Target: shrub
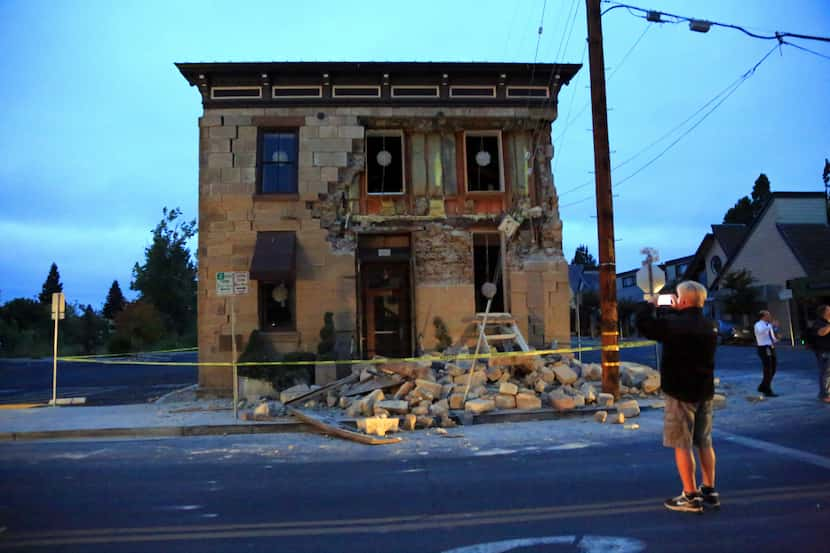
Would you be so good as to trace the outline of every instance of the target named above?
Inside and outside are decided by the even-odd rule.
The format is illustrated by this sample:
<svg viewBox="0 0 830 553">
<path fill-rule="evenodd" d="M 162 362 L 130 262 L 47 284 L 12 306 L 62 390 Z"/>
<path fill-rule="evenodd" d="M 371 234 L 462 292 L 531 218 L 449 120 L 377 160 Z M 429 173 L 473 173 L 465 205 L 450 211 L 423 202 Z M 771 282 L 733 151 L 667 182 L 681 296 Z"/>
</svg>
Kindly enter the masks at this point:
<svg viewBox="0 0 830 553">
<path fill-rule="evenodd" d="M 238 370 L 240 376 L 270 381 L 278 389 L 283 389 L 292 386 L 298 382 L 311 382 L 310 374 L 313 370 L 313 364 L 307 365 L 250 365 L 240 366 Z M 254 330 L 251 334 L 245 349 L 238 358 L 238 363 L 249 363 L 283 361 L 289 362 L 306 361 L 314 361 L 316 357 L 313 353 L 307 352 L 288 353 L 283 355 L 279 354 L 268 339 L 259 330 Z"/>
<path fill-rule="evenodd" d="M 435 336 L 437 343 L 436 348 L 442 352 L 452 345 L 452 340 L 449 334 L 447 326 L 440 317 L 436 317 L 432 320 L 435 327 Z"/>
</svg>

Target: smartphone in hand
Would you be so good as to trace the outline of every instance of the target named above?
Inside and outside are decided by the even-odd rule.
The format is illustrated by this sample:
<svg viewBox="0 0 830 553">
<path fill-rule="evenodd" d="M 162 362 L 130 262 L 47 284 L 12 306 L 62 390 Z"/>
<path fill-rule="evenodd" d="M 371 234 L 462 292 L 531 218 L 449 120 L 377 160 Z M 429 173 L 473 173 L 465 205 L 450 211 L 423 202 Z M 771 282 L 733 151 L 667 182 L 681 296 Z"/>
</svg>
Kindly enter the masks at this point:
<svg viewBox="0 0 830 553">
<path fill-rule="evenodd" d="M 675 304 L 675 296 L 672 294 L 660 294 L 657 299 L 657 306 L 665 306 L 670 307 Z"/>
</svg>

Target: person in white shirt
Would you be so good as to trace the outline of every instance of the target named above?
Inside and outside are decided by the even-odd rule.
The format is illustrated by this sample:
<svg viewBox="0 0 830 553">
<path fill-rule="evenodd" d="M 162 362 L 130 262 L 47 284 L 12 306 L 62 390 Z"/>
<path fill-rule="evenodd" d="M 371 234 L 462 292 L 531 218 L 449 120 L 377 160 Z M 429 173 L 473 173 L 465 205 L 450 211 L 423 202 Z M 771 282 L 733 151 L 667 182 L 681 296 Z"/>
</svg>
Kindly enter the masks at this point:
<svg viewBox="0 0 830 553">
<path fill-rule="evenodd" d="M 762 362 L 763 374 L 763 378 L 761 383 L 758 388 L 758 391 L 768 397 L 775 397 L 778 395 L 771 389 L 771 384 L 776 371 L 777 361 L 775 349 L 774 345 L 778 340 L 775 335 L 774 328 L 771 321 L 771 316 L 769 311 L 763 310 L 759 312 L 759 319 L 754 326 L 754 330 L 758 354 Z"/>
</svg>

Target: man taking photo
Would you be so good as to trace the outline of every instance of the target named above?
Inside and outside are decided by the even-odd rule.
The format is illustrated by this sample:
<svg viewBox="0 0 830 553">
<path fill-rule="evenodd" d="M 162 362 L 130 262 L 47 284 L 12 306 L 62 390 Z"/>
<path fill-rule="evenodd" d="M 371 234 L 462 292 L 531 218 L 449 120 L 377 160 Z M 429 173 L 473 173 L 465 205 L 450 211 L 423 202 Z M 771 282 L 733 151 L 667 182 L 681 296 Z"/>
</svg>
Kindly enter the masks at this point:
<svg viewBox="0 0 830 553">
<path fill-rule="evenodd" d="M 665 508 L 676 511 L 701 513 L 704 507 L 720 508 L 719 495 L 715 489 L 715 453 L 712 443 L 712 400 L 714 393 L 714 362 L 718 331 L 717 323 L 703 316 L 703 306 L 707 296 L 706 288 L 694 281 L 685 281 L 677 285 L 677 296 L 669 306 L 656 307 L 656 297 L 638 314 L 637 325 L 641 335 L 662 343 L 661 384 L 666 397 L 664 420 L 663 445 L 674 449 L 676 466 L 683 486 L 681 495 L 664 501 Z M 697 448 L 702 474 L 702 486 L 697 488 L 694 447 Z"/>
</svg>

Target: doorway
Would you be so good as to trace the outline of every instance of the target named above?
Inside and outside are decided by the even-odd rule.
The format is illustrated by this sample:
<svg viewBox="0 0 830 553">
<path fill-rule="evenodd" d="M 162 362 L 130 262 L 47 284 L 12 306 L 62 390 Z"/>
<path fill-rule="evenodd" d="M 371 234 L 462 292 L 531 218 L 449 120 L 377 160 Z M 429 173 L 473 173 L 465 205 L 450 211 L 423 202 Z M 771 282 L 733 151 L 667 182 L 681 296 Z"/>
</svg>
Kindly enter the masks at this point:
<svg viewBox="0 0 830 553">
<path fill-rule="evenodd" d="M 409 235 L 373 235 L 359 238 L 359 294 L 361 332 L 363 356 L 367 358 L 378 356 L 398 358 L 412 356 L 412 295 Z"/>
<path fill-rule="evenodd" d="M 482 285 L 488 281 L 496 284 L 497 292 L 492 301 L 490 312 L 505 312 L 503 288 L 500 233 L 473 233 L 473 254 L 474 270 L 475 300 L 476 312 L 485 312 L 487 300 L 481 293 Z"/>
</svg>

